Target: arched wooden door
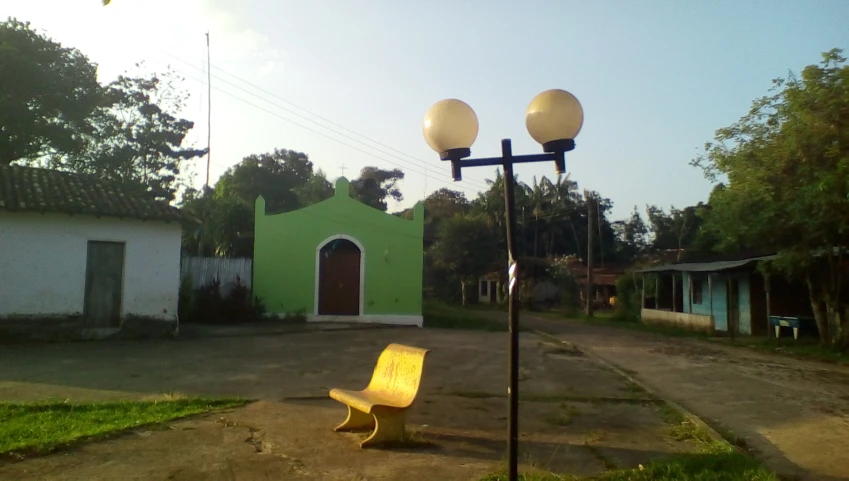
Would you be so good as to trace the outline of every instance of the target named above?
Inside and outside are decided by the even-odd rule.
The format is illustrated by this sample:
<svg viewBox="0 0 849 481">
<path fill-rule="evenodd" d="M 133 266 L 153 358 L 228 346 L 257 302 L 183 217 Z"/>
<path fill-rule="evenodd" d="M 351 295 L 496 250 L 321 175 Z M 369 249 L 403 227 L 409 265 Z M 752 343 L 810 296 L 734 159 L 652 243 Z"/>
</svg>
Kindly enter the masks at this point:
<svg viewBox="0 0 849 481">
<path fill-rule="evenodd" d="M 360 288 L 361 252 L 357 245 L 346 239 L 334 239 L 322 247 L 319 252 L 319 274 L 318 315 L 360 315 Z"/>
</svg>

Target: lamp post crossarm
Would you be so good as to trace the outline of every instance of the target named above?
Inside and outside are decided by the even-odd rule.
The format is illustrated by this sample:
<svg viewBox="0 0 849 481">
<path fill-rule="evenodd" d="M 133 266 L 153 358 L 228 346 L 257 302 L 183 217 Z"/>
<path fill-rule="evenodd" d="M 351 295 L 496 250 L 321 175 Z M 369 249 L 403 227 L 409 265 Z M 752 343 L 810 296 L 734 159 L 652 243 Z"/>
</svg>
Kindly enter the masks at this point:
<svg viewBox="0 0 849 481">
<path fill-rule="evenodd" d="M 484 166 L 503 165 L 505 160 L 503 157 L 490 157 L 488 158 L 467 158 L 459 160 L 461 167 L 475 167 Z M 551 153 L 542 153 L 540 154 L 514 155 L 510 160 L 512 164 L 519 163 L 550 161 L 555 160 L 557 154 Z"/>
</svg>

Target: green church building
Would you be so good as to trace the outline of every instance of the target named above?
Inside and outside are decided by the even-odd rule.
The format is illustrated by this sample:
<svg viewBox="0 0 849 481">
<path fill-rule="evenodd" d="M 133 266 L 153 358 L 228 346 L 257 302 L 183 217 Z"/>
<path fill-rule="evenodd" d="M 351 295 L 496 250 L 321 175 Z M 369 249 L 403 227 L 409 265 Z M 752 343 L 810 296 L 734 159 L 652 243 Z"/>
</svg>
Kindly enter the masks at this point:
<svg viewBox="0 0 849 481">
<path fill-rule="evenodd" d="M 422 326 L 422 290 L 424 206 L 421 202 L 415 204 L 413 220 L 407 220 L 370 207 L 350 197 L 348 180 L 341 176 L 336 182 L 334 197 L 299 210 L 277 214 L 267 214 L 264 199 L 260 196 L 255 203 L 255 218 L 253 292 L 264 304 L 269 314 L 304 312 L 309 321 L 334 321 L 379 323 Z"/>
</svg>

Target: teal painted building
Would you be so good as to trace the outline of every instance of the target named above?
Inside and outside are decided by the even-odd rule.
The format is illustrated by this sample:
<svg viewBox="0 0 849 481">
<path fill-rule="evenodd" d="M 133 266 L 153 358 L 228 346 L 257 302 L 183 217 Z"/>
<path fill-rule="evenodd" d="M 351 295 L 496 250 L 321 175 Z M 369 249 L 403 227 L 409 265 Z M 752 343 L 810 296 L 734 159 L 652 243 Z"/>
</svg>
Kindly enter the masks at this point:
<svg viewBox="0 0 849 481">
<path fill-rule="evenodd" d="M 681 305 L 681 309 L 686 309 L 693 314 L 705 316 L 713 316 L 713 330 L 727 333 L 730 319 L 732 325 L 737 325 L 737 334 L 752 335 L 752 284 L 758 282 L 750 277 L 760 274 L 748 272 L 719 272 L 711 273 L 695 272 L 683 273 L 681 277 L 682 294 L 688 294 L 692 284 L 693 291 L 691 304 Z"/>
<path fill-rule="evenodd" d="M 774 255 L 743 259 L 701 263 L 683 263 L 652 267 L 640 270 L 644 280 L 643 284 L 654 287 L 654 292 L 642 292 L 641 320 L 647 323 L 663 324 L 722 335 L 769 335 L 773 332 L 769 316 L 782 316 L 803 317 L 810 316 L 811 310 L 806 287 L 777 276 L 765 276 L 757 270 L 758 263 L 771 261 Z M 647 278 L 657 282 L 646 282 Z"/>
<path fill-rule="evenodd" d="M 336 181 L 334 197 L 299 210 L 279 214 L 267 213 L 263 197 L 256 199 L 255 216 L 253 292 L 264 304 L 269 314 L 305 313 L 309 321 L 350 321 L 422 326 L 422 289 L 424 208 L 421 201 L 414 206 L 412 220 L 403 219 L 365 205 L 350 197 L 348 180 L 342 177 Z"/>
</svg>

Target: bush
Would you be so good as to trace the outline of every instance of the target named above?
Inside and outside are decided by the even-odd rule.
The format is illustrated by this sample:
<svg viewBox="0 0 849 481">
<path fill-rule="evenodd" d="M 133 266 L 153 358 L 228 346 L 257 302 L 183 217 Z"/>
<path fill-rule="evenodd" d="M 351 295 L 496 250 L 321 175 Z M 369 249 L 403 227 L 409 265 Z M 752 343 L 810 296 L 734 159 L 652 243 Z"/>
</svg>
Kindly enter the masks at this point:
<svg viewBox="0 0 849 481">
<path fill-rule="evenodd" d="M 616 301 L 613 319 L 617 320 L 629 322 L 637 322 L 640 320 L 641 302 L 642 294 L 640 281 L 634 273 L 627 273 L 619 278 L 616 283 Z"/>
<path fill-rule="evenodd" d="M 265 306 L 257 299 L 252 299 L 250 290 L 237 278 L 232 289 L 226 296 L 221 293 L 220 280 L 216 279 L 211 283 L 200 287 L 196 289 L 192 289 L 191 279 L 187 277 L 181 281 L 179 315 L 182 322 L 206 324 L 227 324 L 253 322 L 261 319 L 265 313 Z"/>
<path fill-rule="evenodd" d="M 186 275 L 181 280 L 178 297 L 178 320 L 181 322 L 191 322 L 190 320 L 192 307 L 194 303 L 194 290 L 191 276 Z"/>
<path fill-rule="evenodd" d="M 617 320 L 631 322 L 639 322 L 641 313 L 642 303 L 643 277 L 633 272 L 629 272 L 618 279 L 616 285 L 617 292 L 615 309 L 613 318 Z M 655 285 L 656 281 L 653 276 L 645 276 L 645 289 L 647 293 L 655 291 Z"/>
<path fill-rule="evenodd" d="M 298 324 L 307 322 L 306 311 L 302 309 L 293 312 L 289 312 L 285 314 L 282 320 L 283 322 L 288 323 Z"/>
</svg>

